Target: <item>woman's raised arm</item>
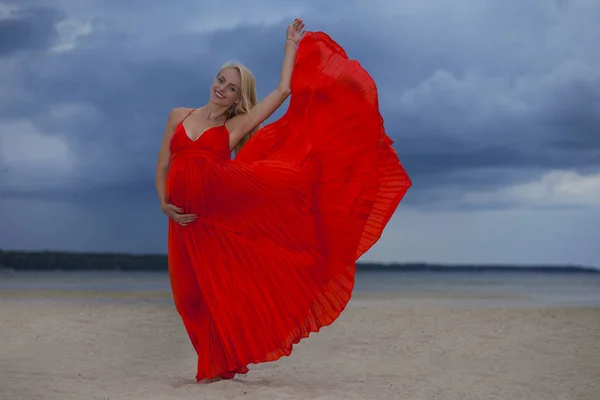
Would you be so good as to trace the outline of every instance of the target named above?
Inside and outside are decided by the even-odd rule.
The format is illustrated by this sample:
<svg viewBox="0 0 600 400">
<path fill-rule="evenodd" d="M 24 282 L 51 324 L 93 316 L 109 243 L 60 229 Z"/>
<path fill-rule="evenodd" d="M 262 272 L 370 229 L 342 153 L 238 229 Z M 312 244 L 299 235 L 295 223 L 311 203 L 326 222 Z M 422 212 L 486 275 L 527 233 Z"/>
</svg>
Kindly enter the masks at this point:
<svg viewBox="0 0 600 400">
<path fill-rule="evenodd" d="M 280 75 L 280 80 L 277 88 L 267 95 L 263 100 L 258 103 L 248 112 L 234 117 L 226 123 L 230 136 L 230 147 L 234 148 L 240 140 L 256 127 L 272 115 L 281 105 L 291 93 L 291 79 L 296 56 L 296 46 L 305 33 L 304 28 L 305 24 L 301 19 L 297 19 L 288 26 L 283 63 Z"/>
</svg>

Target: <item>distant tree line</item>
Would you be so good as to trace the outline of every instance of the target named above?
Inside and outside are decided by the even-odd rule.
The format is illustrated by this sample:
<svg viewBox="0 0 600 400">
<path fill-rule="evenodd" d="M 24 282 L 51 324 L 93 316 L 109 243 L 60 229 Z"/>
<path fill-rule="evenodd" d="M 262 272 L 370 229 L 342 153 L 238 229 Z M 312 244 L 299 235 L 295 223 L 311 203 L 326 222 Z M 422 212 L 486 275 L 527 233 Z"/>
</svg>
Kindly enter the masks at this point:
<svg viewBox="0 0 600 400">
<path fill-rule="evenodd" d="M 39 271 L 61 270 L 66 271 L 164 271 L 168 270 L 167 256 L 163 254 L 140 254 L 77 252 L 41 251 L 6 251 L 0 250 L 0 270 Z M 357 271 L 392 271 L 415 272 L 516 272 L 539 273 L 600 273 L 600 269 L 591 267 L 566 265 L 562 266 L 549 266 L 541 265 L 537 266 L 499 265 L 448 265 L 417 263 L 386 263 L 358 262 Z"/>
<path fill-rule="evenodd" d="M 21 270 L 76 270 L 80 271 L 89 270 L 121 270 L 130 271 L 134 270 L 147 271 L 167 271 L 167 256 L 159 254 L 150 254 L 144 255 L 113 253 L 97 253 L 46 251 L 4 251 L 0 250 L 0 268 L 4 269 Z"/>
</svg>

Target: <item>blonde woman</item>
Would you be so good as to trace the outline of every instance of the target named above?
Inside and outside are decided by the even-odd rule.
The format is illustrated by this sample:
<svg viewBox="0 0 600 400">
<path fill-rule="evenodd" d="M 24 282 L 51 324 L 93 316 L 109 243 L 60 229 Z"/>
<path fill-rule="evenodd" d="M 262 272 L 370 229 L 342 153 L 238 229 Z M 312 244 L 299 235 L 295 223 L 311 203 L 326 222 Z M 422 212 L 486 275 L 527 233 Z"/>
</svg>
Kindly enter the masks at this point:
<svg viewBox="0 0 600 400">
<path fill-rule="evenodd" d="M 196 378 L 198 382 L 211 382 L 247 373 L 249 364 L 271 361 L 290 355 L 294 344 L 336 320 L 349 301 L 353 289 L 356 260 L 375 243 L 411 184 L 383 128 L 374 82 L 356 61 L 350 60 L 342 48 L 323 32 L 305 32 L 303 20 L 296 19 L 287 29 L 284 58 L 278 87 L 258 103 L 254 76 L 245 66 L 235 63 L 225 64 L 215 76 L 206 105 L 195 109 L 177 108 L 171 111 L 159 154 L 156 173 L 156 187 L 162 210 L 169 218 L 168 254 L 170 279 L 175 303 L 198 357 Z M 286 114 L 269 125 L 259 128 L 264 121 L 292 94 Z"/>
</svg>

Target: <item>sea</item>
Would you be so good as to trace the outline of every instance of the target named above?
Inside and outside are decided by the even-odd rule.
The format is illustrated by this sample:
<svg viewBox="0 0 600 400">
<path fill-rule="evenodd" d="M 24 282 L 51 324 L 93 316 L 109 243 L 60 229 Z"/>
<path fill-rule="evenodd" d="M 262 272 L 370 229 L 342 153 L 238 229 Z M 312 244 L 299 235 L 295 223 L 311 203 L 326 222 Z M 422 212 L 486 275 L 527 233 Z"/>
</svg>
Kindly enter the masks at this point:
<svg viewBox="0 0 600 400">
<path fill-rule="evenodd" d="M 407 300 L 406 304 L 414 304 L 422 299 L 435 299 L 451 305 L 482 307 L 600 307 L 600 273 L 554 273 L 512 271 L 506 272 L 496 272 L 382 271 L 358 271 L 356 275 L 354 295 L 358 296 L 375 294 L 379 298 L 398 298 Z M 154 302 L 166 304 L 172 303 L 171 291 L 168 274 L 164 272 L 72 271 L 0 271 L 0 301 L 29 301 L 33 300 L 91 302 Z M 394 303 L 402 305 L 402 300 Z"/>
</svg>

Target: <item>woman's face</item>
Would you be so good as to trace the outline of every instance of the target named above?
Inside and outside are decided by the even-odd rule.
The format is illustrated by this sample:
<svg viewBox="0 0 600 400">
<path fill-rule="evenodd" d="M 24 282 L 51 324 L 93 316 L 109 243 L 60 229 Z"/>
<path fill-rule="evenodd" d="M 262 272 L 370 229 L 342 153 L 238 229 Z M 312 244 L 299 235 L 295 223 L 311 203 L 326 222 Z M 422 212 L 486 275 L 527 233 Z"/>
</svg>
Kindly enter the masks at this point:
<svg viewBox="0 0 600 400">
<path fill-rule="evenodd" d="M 226 68 L 220 72 L 211 86 L 210 99 L 215 104 L 229 107 L 235 104 L 240 99 L 241 79 L 239 72 L 236 68 Z"/>
</svg>

